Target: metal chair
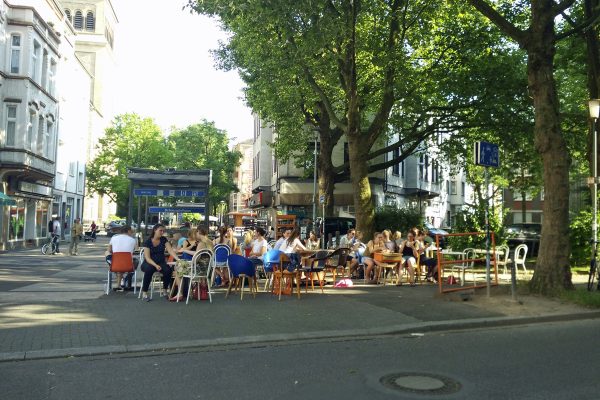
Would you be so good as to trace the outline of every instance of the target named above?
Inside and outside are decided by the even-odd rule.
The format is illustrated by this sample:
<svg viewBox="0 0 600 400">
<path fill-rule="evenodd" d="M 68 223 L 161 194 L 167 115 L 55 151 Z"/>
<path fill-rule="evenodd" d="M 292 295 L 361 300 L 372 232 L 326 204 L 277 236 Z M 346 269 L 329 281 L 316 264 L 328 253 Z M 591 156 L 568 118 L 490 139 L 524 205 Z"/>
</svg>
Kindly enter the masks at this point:
<svg viewBox="0 0 600 400">
<path fill-rule="evenodd" d="M 212 262 L 213 266 L 210 284 L 210 286 L 213 286 L 216 272 L 216 268 L 225 268 L 229 269 L 228 262 L 228 256 L 232 253 L 231 249 L 228 245 L 224 244 L 217 244 L 214 248 L 213 258 Z M 228 270 L 228 276 L 230 273 Z"/>
<path fill-rule="evenodd" d="M 306 276 L 307 280 L 310 280 L 311 286 L 314 292 L 314 284 L 313 275 L 316 274 L 319 282 L 320 289 L 324 294 L 323 288 L 324 286 L 323 281 L 320 277 L 319 274 L 323 273 L 327 261 L 329 256 L 330 252 L 326 250 L 317 250 L 313 255 L 309 256 L 309 265 L 301 269 Z M 305 287 L 305 293 L 307 293 L 308 285 L 308 281 Z"/>
<path fill-rule="evenodd" d="M 258 287 L 256 276 L 256 267 L 251 261 L 246 258 L 236 254 L 230 254 L 228 258 L 228 263 L 231 277 L 226 294 L 226 299 L 231 291 L 233 282 L 235 282 L 235 292 L 241 285 L 241 295 L 240 299 L 243 300 L 244 289 L 246 278 L 248 278 L 250 285 L 250 291 L 255 298 Z"/>
<path fill-rule="evenodd" d="M 324 268 L 325 272 L 324 281 L 328 270 L 332 275 L 333 283 L 334 287 L 336 283 L 336 276 L 338 269 L 342 269 L 342 277 L 346 277 L 345 276 L 346 267 L 349 271 L 348 263 L 349 261 L 350 250 L 349 248 L 340 247 L 328 256 L 329 262 L 325 264 Z M 350 278 L 350 274 L 348 271 L 348 278 Z"/>
<path fill-rule="evenodd" d="M 509 253 L 510 251 L 508 246 L 506 245 L 496 246 L 496 255 L 495 264 L 498 272 L 501 266 L 503 269 L 502 275 L 506 275 L 507 271 L 507 267 L 509 264 Z M 498 254 L 501 252 L 503 254 Z"/>
<path fill-rule="evenodd" d="M 526 258 L 528 250 L 528 246 L 525 244 L 521 244 L 516 247 L 514 251 L 514 264 L 516 272 L 518 272 L 518 268 L 520 265 L 523 269 L 525 275 L 527 275 L 526 262 Z"/>
<path fill-rule="evenodd" d="M 463 250 L 461 257 L 463 261 L 461 263 L 453 264 L 451 270 L 453 274 L 455 268 L 462 272 L 461 286 L 464 286 L 465 280 L 466 270 L 469 269 L 472 271 L 473 277 L 473 285 L 475 285 L 476 278 L 474 268 L 475 261 L 474 260 L 476 257 L 475 249 L 471 248 L 467 248 Z"/>
<path fill-rule="evenodd" d="M 179 302 L 179 298 L 183 284 L 183 280 L 187 278 L 189 279 L 188 288 L 186 299 L 186 304 L 188 304 L 194 280 L 197 280 L 199 286 L 202 279 L 206 280 L 208 288 L 209 302 L 212 303 L 212 289 L 210 285 L 208 285 L 210 273 L 213 266 L 212 259 L 213 261 L 213 252 L 205 249 L 197 251 L 190 262 L 190 268 L 189 273 L 182 275 L 181 278 L 182 279 L 178 295 L 177 302 Z"/>
</svg>

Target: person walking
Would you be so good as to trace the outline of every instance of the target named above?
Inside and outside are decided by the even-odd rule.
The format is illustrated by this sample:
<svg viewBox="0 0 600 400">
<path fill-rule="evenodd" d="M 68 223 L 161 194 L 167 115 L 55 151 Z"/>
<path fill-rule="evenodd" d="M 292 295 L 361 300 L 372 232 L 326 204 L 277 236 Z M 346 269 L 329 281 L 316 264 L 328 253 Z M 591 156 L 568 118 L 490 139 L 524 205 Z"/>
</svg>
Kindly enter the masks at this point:
<svg viewBox="0 0 600 400">
<path fill-rule="evenodd" d="M 69 250 L 69 255 L 75 256 L 78 255 L 78 246 L 80 239 L 83 234 L 83 226 L 80 221 L 80 218 L 76 218 L 71 228 L 71 240 Z"/>
</svg>

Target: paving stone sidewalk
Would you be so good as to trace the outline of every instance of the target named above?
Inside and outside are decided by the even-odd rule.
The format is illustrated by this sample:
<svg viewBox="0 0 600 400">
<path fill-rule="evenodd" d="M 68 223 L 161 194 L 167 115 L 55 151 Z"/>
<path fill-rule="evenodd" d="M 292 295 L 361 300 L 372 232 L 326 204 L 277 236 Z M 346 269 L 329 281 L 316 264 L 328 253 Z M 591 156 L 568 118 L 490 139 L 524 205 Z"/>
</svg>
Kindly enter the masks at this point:
<svg viewBox="0 0 600 400">
<path fill-rule="evenodd" d="M 439 296 L 434 285 L 408 287 L 356 285 L 352 288 L 327 288 L 324 295 L 319 290 L 303 292 L 301 298 L 286 296 L 280 301 L 268 293 L 260 293 L 254 298 L 246 293 L 242 302 L 237 295 L 225 299 L 223 291 L 213 297 L 212 304 L 207 301 L 191 301 L 189 305 L 170 303 L 156 294 L 152 302 L 142 302 L 131 292 L 103 294 L 103 281 L 106 277 L 106 265 L 102 255 L 108 241 L 107 237 L 99 237 L 97 242 L 82 244 L 79 256 L 42 256 L 37 248 L 0 254 L 0 360 L 61 356 L 75 354 L 121 352 L 253 342 L 296 340 L 314 338 L 365 336 L 409 330 L 427 330 L 433 326 L 451 328 L 503 321 L 515 318 L 527 323 L 532 318 L 573 315 L 596 318 L 595 312 L 545 299 L 526 300 L 522 304 L 511 302 L 508 296 L 496 293 L 492 299 L 485 299 L 485 291 L 476 292 L 470 301 L 461 301 L 459 296 Z"/>
</svg>

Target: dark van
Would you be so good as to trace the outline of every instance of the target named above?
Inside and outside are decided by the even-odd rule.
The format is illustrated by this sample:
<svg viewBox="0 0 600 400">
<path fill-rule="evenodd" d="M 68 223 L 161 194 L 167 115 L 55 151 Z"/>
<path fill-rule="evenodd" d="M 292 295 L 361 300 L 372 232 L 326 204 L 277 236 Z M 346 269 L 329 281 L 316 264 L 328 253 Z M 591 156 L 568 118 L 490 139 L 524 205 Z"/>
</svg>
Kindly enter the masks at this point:
<svg viewBox="0 0 600 400">
<path fill-rule="evenodd" d="M 349 229 L 352 229 L 356 227 L 356 222 L 355 218 L 343 217 L 329 217 L 325 219 L 324 232 L 326 239 L 331 232 L 331 236 L 335 236 L 337 231 L 341 235 L 345 235 Z M 322 230 L 321 228 L 322 224 L 322 220 L 318 219 L 319 227 L 318 231 Z"/>
</svg>

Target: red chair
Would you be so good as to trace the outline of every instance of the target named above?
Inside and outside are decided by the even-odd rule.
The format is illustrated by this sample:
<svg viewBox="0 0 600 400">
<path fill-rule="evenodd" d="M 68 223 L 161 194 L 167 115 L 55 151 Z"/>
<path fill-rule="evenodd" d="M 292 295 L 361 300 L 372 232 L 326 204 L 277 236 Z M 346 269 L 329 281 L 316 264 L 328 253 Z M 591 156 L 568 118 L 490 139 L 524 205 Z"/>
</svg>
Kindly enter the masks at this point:
<svg viewBox="0 0 600 400">
<path fill-rule="evenodd" d="M 106 286 L 106 294 L 108 295 L 111 287 L 112 279 L 112 273 L 127 273 L 134 272 L 134 279 L 133 281 L 137 283 L 137 270 L 134 265 L 133 261 L 133 257 L 132 253 L 126 252 L 117 252 L 112 254 L 112 258 L 108 272 Z M 136 289 L 134 286 L 134 294 Z"/>
</svg>

